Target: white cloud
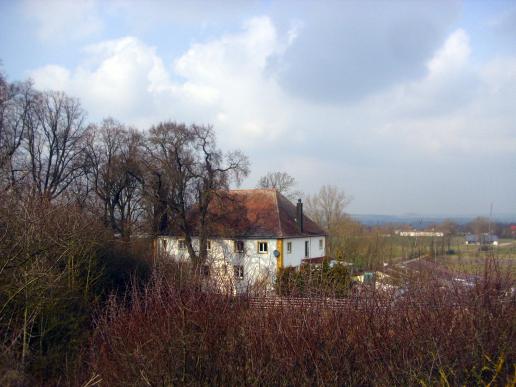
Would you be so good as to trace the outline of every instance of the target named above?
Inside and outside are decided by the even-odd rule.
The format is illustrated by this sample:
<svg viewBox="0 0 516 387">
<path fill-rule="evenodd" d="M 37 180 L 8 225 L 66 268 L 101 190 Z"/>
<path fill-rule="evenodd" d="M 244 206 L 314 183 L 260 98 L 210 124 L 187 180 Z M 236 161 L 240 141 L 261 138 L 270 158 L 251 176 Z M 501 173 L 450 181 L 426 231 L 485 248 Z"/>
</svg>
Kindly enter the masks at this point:
<svg viewBox="0 0 516 387">
<path fill-rule="evenodd" d="M 381 145 L 390 144 L 402 149 L 407 158 L 417 155 L 429 157 L 433 160 L 452 155 L 476 155 L 515 151 L 514 142 L 516 135 L 509 111 L 510 101 L 514 101 L 516 83 L 514 59 L 497 60 L 491 61 L 477 69 L 469 60 L 471 50 L 467 34 L 462 30 L 457 30 L 449 36 L 443 45 L 428 62 L 428 73 L 419 80 L 398 85 L 390 90 L 367 99 L 357 107 L 355 114 L 368 113 L 376 118 L 367 122 L 367 127 Z"/>
<path fill-rule="evenodd" d="M 131 120 L 136 124 L 145 119 L 149 111 L 152 115 L 152 107 L 161 87 L 168 84 L 168 75 L 161 60 L 156 54 L 154 48 L 145 45 L 135 38 L 123 38 L 118 40 L 104 42 L 99 44 L 86 47 L 87 61 L 71 71 L 55 65 L 43 67 L 32 72 L 31 76 L 38 87 L 45 89 L 61 89 L 72 95 L 80 98 L 86 108 L 95 120 L 105 116 L 113 115 L 121 119 Z"/>
<path fill-rule="evenodd" d="M 88 46 L 84 51 L 87 57 L 84 63 L 72 71 L 53 65 L 37 69 L 30 74 L 40 88 L 61 88 L 73 95 L 80 97 L 88 111 L 97 119 L 106 115 L 114 115 L 121 119 L 146 127 L 160 120 L 173 118 L 180 120 L 212 123 L 234 144 L 241 146 L 256 139 L 272 141 L 289 126 L 283 111 L 284 96 L 274 79 L 266 75 L 265 69 L 270 56 L 281 52 L 288 44 L 288 39 L 279 38 L 270 19 L 266 17 L 258 17 L 245 22 L 241 33 L 229 35 L 201 44 L 195 44 L 169 67 L 165 65 L 154 49 L 132 36 Z"/>
<path fill-rule="evenodd" d="M 56 90 L 69 90 L 70 76 L 70 71 L 67 69 L 60 66 L 54 65 L 48 65 L 41 68 L 35 70 L 31 72 L 31 76 L 36 82 L 38 88 L 45 90 L 51 89 Z"/>
<path fill-rule="evenodd" d="M 98 12 L 96 0 L 76 0 L 72 1 L 64 0 L 26 0 L 23 5 L 23 11 L 26 17 L 36 22 L 37 34 L 40 39 L 46 41 L 62 42 L 71 39 L 78 39 L 93 35 L 102 30 L 102 23 Z"/>
<path fill-rule="evenodd" d="M 425 175 L 417 172 L 408 177 L 399 169 L 408 165 L 421 166 L 445 185 L 448 180 L 435 172 L 440 168 L 448 168 L 447 163 L 467 159 L 479 165 L 480 158 L 497 161 L 492 155 L 512 155 L 516 150 L 516 128 L 514 123 L 512 101 L 516 100 L 516 58 L 499 58 L 474 67 L 469 59 L 472 49 L 466 31 L 460 29 L 452 33 L 427 61 L 426 72 L 417 80 L 404 82 L 357 102 L 315 103 L 297 98 L 284 90 L 269 67 L 270 59 L 279 60 L 298 36 L 306 31 L 298 24 L 281 35 L 269 17 L 257 17 L 246 22 L 240 31 L 193 45 L 172 63 L 166 64 L 153 48 L 133 36 L 99 43 L 86 48 L 83 63 L 72 70 L 53 65 L 34 70 L 31 74 L 39 88 L 60 88 L 80 98 L 93 119 L 97 120 L 108 115 L 143 128 L 165 119 L 211 124 L 215 126 L 221 146 L 241 148 L 259 163 L 253 166 L 253 177 L 281 167 L 301 180 L 301 189 L 311 193 L 315 184 L 334 183 L 345 185 L 353 180 L 357 206 L 372 198 L 376 193 L 370 193 L 371 182 L 362 184 L 361 179 L 377 179 L 402 186 L 409 177 L 414 185 L 425 181 Z M 389 193 L 388 200 L 401 200 L 395 189 Z M 463 173 L 468 167 L 462 166 L 453 173 Z M 422 189 L 416 192 L 420 197 L 426 193 Z M 379 200 L 378 208 L 386 204 Z"/>
<path fill-rule="evenodd" d="M 446 75 L 461 70 L 466 63 L 470 55 L 471 50 L 469 44 L 469 37 L 463 29 L 458 29 L 449 36 L 443 45 L 428 63 L 429 77 L 433 78 L 445 76 Z"/>
<path fill-rule="evenodd" d="M 345 140 L 350 145 L 368 148 L 374 143 L 392 140 L 410 153 L 423 151 L 436 156 L 444 151 L 473 151 L 487 129 L 482 129 L 479 124 L 489 119 L 489 132 L 501 133 L 508 122 L 503 114 L 495 123 L 490 115 L 490 109 L 512 108 L 507 101 L 512 101 L 515 80 L 514 59 L 496 60 L 477 70 L 469 64 L 471 50 L 466 32 L 460 29 L 451 34 L 428 62 L 427 73 L 418 81 L 402 83 L 385 92 L 370 97 L 357 104 L 319 105 L 297 100 L 284 92 L 266 68 L 271 57 L 281 55 L 292 41 L 292 36 L 299 33 L 297 27 L 280 37 L 269 17 L 258 17 L 245 23 L 240 33 L 225 35 L 207 42 L 194 44 L 168 67 L 152 48 L 132 36 L 85 47 L 86 61 L 72 71 L 52 64 L 31 72 L 38 87 L 62 89 L 79 97 L 96 120 L 108 114 L 144 127 L 163 119 L 212 123 L 227 143 L 250 149 L 259 149 L 286 141 L 305 147 L 317 137 L 316 130 L 324 128 L 327 137 Z M 512 142 L 498 141 L 496 135 L 492 137 L 493 150 L 504 149 Z"/>
</svg>

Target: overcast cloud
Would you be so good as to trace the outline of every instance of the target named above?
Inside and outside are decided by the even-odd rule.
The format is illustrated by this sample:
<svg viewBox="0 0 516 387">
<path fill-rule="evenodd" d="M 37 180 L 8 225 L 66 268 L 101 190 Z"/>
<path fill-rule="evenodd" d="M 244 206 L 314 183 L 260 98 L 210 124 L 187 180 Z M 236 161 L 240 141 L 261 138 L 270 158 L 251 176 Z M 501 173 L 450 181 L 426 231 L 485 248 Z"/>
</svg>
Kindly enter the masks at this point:
<svg viewBox="0 0 516 387">
<path fill-rule="evenodd" d="M 252 187 L 260 175 L 270 170 L 284 170 L 298 179 L 300 189 L 311 194 L 323 184 L 336 184 L 355 198 L 348 210 L 361 213 L 486 214 L 492 201 L 497 213 L 516 213 L 516 52 L 515 7 L 509 2 L 490 7 L 479 3 L 429 2 L 234 2 L 215 7 L 212 2 L 176 3 L 92 2 L 50 2 L 0 3 L 0 53 L 6 74 L 12 79 L 30 76 L 38 88 L 63 90 L 80 98 L 92 121 L 109 115 L 143 129 L 165 119 L 214 125 L 221 147 L 240 148 L 250 156 L 253 171 L 245 186 Z M 36 55 L 28 55 L 31 46 L 37 46 Z"/>
</svg>

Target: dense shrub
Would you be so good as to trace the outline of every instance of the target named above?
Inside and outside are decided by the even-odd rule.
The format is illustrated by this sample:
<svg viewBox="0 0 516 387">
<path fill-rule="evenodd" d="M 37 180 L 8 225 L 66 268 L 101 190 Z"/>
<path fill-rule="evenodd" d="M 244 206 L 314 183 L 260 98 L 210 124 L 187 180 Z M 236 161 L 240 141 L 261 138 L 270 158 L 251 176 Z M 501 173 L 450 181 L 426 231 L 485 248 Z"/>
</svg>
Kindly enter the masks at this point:
<svg viewBox="0 0 516 387">
<path fill-rule="evenodd" d="M 505 292 L 507 285 L 489 278 L 472 288 L 461 287 L 447 288 L 430 279 L 412 284 L 402 298 L 373 292 L 364 295 L 360 302 L 350 303 L 315 302 L 307 299 L 305 304 L 284 302 L 274 305 L 265 300 L 252 300 L 202 292 L 195 286 L 171 284 L 158 275 L 143 290 L 134 290 L 129 304 L 113 300 L 97 321 L 95 334 L 90 347 L 90 371 L 87 376 L 110 386 L 187 384 L 194 385 L 368 385 L 501 384 L 510 383 L 514 378 L 516 309 L 514 297 Z"/>
<path fill-rule="evenodd" d="M 76 374 L 83 363 L 81 356 L 90 335 L 93 314 L 114 291 L 124 295 L 131 276 L 145 279 L 145 263 L 137 259 L 128 246 L 119 246 L 110 239 L 104 228 L 95 218 L 83 213 L 72 204 L 53 204 L 40 200 L 12 198 L 6 195 L 0 203 L 0 350 L 2 354 L 0 366 L 0 385 L 43 383 L 48 384 L 73 383 L 66 377 Z"/>
<path fill-rule="evenodd" d="M 326 262 L 320 265 L 303 265 L 299 268 L 291 267 L 287 267 L 279 271 L 276 280 L 275 288 L 277 293 L 284 296 L 320 296 L 343 297 L 349 294 L 351 283 L 350 273 L 346 267 L 340 264 L 331 266 Z"/>
</svg>

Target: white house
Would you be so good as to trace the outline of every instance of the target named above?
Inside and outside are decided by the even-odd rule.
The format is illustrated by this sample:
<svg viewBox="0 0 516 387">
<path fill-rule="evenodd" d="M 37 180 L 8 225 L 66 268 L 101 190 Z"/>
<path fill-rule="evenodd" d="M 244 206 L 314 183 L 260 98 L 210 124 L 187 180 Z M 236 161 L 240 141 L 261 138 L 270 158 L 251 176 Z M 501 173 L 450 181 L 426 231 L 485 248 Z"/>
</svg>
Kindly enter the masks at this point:
<svg viewBox="0 0 516 387">
<path fill-rule="evenodd" d="M 304 258 L 325 257 L 326 237 L 325 231 L 303 213 L 303 205 L 300 199 L 296 206 L 274 189 L 251 189 L 249 190 L 232 190 L 210 207 L 210 228 L 208 242 L 208 264 L 204 271 L 212 277 L 216 278 L 223 284 L 231 284 L 233 290 L 238 292 L 257 287 L 271 289 L 278 269 L 288 266 L 299 266 Z M 188 260 L 189 256 L 183 236 L 173 231 L 170 235 L 163 235 L 158 238 L 158 248 L 160 253 L 179 260 Z M 193 238 L 193 246 L 196 251 L 199 245 L 199 238 Z"/>
</svg>

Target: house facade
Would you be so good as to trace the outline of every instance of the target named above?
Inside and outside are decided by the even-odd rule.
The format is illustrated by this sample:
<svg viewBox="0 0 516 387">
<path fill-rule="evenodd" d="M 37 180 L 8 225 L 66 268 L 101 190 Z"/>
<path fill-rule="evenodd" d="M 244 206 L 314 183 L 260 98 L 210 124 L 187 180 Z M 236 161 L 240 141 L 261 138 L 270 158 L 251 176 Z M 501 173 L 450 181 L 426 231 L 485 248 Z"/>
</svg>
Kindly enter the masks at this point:
<svg viewBox="0 0 516 387">
<path fill-rule="evenodd" d="M 324 257 L 326 248 L 326 232 L 303 213 L 303 205 L 300 199 L 296 206 L 274 189 L 230 190 L 226 197 L 210 209 L 212 216 L 208 241 L 208 256 L 205 272 L 225 286 L 231 286 L 236 293 L 258 288 L 271 290 L 278 270 L 288 266 L 299 266 L 303 259 L 310 258 Z M 190 259 L 184 238 L 179 232 L 158 237 L 158 247 L 160 254 L 182 262 Z M 199 238 L 193 237 L 193 249 L 199 251 Z"/>
</svg>

